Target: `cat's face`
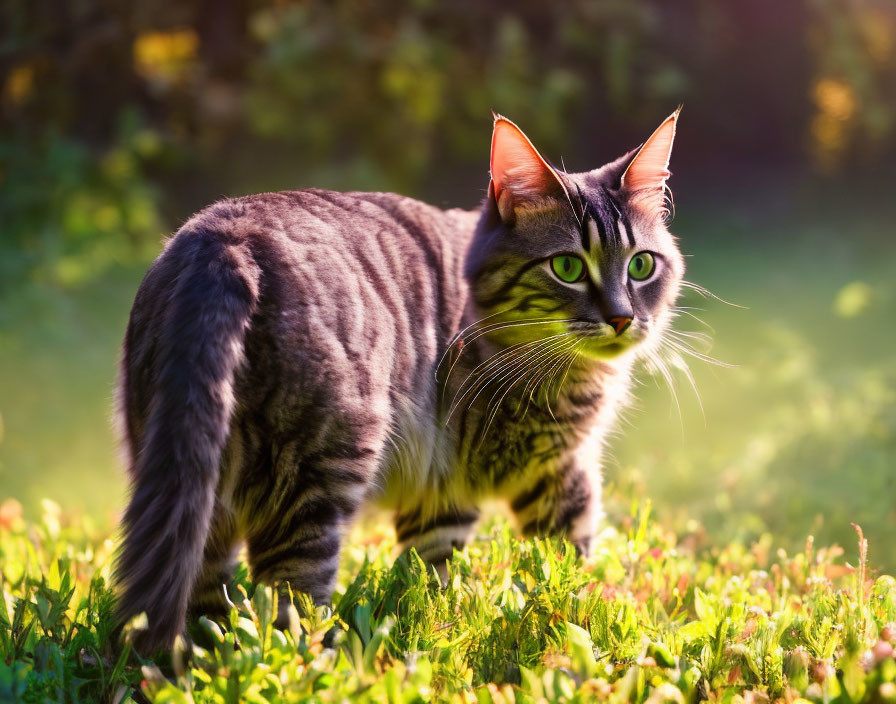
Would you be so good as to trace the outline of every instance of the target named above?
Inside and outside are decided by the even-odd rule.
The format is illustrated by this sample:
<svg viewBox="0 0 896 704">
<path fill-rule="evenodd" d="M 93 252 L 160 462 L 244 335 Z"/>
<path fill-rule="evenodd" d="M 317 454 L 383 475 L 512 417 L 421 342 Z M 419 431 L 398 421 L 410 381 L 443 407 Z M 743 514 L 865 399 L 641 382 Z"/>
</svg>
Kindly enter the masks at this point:
<svg viewBox="0 0 896 704">
<path fill-rule="evenodd" d="M 501 346 L 517 345 L 521 351 L 545 357 L 572 350 L 593 359 L 608 360 L 647 346 L 667 325 L 684 271 L 683 258 L 665 224 L 665 184 L 677 113 L 669 118 L 640 150 L 592 172 L 571 175 L 551 168 L 539 155 L 515 125 L 498 117 L 492 155 L 492 182 L 481 223 L 468 258 L 467 270 L 484 334 Z"/>
</svg>

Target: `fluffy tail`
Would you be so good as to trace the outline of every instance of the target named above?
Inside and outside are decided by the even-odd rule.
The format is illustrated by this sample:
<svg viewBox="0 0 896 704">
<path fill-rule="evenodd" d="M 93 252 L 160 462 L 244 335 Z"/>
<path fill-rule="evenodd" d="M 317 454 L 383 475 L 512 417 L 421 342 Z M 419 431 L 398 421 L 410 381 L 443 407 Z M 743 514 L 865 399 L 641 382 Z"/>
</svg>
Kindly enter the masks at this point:
<svg viewBox="0 0 896 704">
<path fill-rule="evenodd" d="M 258 298 L 258 269 L 243 246 L 221 235 L 201 228 L 179 233 L 146 278 L 132 310 L 123 363 L 122 388 L 133 479 L 131 500 L 123 518 L 123 540 L 114 575 L 119 589 L 118 615 L 122 623 L 143 611 L 148 615 L 148 629 L 138 638 L 141 650 L 169 647 L 183 629 L 190 592 L 200 569 L 215 500 L 222 449 L 227 441 L 230 417 L 234 404 L 233 384 L 236 369 L 243 359 L 243 339 Z"/>
</svg>

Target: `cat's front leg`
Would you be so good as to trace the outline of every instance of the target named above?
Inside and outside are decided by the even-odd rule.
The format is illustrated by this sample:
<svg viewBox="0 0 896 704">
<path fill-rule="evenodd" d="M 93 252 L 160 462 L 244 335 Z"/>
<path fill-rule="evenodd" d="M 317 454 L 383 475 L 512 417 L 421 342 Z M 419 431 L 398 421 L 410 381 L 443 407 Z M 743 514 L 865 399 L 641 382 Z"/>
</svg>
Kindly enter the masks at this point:
<svg viewBox="0 0 896 704">
<path fill-rule="evenodd" d="M 518 521 L 524 536 L 529 537 L 541 535 L 562 535 L 574 545 L 579 554 L 588 556 L 593 546 L 593 540 L 603 516 L 600 470 L 596 463 L 587 467 L 575 459 L 570 459 L 557 470 L 534 477 L 510 500 L 510 506 Z"/>
<path fill-rule="evenodd" d="M 442 507 L 429 509 L 419 505 L 397 511 L 395 517 L 395 528 L 400 548 L 404 551 L 412 547 L 416 549 L 421 558 L 435 567 L 443 583 L 447 580 L 447 564 L 451 557 L 455 548 L 460 549 L 465 546 L 480 515 L 479 510 L 471 505 Z"/>
</svg>

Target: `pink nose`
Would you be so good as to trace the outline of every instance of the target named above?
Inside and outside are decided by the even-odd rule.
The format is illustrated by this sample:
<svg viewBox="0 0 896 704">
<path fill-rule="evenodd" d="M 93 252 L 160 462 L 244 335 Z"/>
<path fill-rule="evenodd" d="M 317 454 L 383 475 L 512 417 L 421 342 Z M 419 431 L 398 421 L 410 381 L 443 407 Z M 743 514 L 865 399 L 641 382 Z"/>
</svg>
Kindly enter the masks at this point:
<svg viewBox="0 0 896 704">
<path fill-rule="evenodd" d="M 615 328 L 617 336 L 622 334 L 630 325 L 633 319 L 630 317 L 611 317 L 608 322 Z"/>
</svg>

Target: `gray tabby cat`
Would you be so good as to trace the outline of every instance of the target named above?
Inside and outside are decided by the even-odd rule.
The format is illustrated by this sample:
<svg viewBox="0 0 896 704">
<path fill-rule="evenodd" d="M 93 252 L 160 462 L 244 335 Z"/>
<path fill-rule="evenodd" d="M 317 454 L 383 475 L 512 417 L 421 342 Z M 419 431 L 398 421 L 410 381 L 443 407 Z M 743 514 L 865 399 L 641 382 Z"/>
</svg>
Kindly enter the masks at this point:
<svg viewBox="0 0 896 704">
<path fill-rule="evenodd" d="M 677 111 L 638 149 L 594 171 L 571 175 L 550 166 L 513 122 L 495 117 L 488 196 L 479 211 L 443 210 L 394 194 L 304 190 L 226 199 L 193 216 L 170 240 L 138 289 L 124 343 L 119 400 L 134 492 L 122 522 L 124 538 L 117 565 L 121 620 L 147 612 L 142 648 L 169 647 L 188 617 L 224 609 L 222 583 L 229 581 L 236 549 L 245 540 L 252 577 L 329 600 L 344 534 L 365 501 L 391 508 L 399 542 L 440 567 L 470 537 L 483 498 L 505 499 L 525 535 L 561 534 L 587 553 L 601 515 L 599 456 L 602 444 L 628 392 L 633 362 L 659 344 L 683 275 L 683 260 L 665 224 L 667 169 L 678 116 Z"/>
</svg>

